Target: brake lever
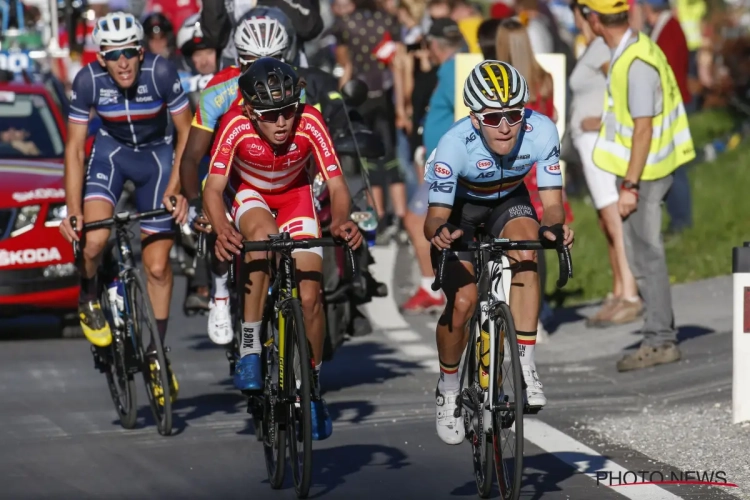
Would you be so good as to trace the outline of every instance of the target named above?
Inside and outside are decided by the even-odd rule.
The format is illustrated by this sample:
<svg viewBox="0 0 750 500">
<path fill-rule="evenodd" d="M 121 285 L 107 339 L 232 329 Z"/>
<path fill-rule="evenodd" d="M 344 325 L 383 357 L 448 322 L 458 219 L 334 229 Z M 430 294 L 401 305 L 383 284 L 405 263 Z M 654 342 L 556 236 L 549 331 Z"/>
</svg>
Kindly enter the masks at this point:
<svg viewBox="0 0 750 500">
<path fill-rule="evenodd" d="M 78 261 L 80 257 L 80 242 L 73 239 L 72 244 L 74 257 L 74 261 Z M 74 232 L 76 232 L 77 221 L 77 217 L 71 216 L 69 220 Z"/>
</svg>

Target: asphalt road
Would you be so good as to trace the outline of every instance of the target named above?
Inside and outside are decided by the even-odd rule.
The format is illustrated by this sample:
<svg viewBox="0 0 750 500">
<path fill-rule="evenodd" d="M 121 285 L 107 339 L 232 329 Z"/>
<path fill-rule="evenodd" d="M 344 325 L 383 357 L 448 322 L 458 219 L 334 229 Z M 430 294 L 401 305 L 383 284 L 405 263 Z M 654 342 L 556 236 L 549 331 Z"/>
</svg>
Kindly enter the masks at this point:
<svg viewBox="0 0 750 500">
<path fill-rule="evenodd" d="M 205 317 L 185 318 L 180 310 L 186 281 L 177 279 L 168 336 L 173 367 L 180 381 L 179 399 L 175 405 L 175 435 L 159 437 L 150 415 L 142 382 L 139 386 L 139 427 L 128 432 L 119 426 L 103 376 L 95 370 L 86 340 L 53 339 L 54 325 L 36 319 L 3 323 L 0 356 L 0 498 L 131 498 L 295 498 L 289 475 L 284 490 L 272 491 L 267 483 L 261 445 L 254 439 L 243 397 L 233 389 L 223 351 L 211 344 L 206 334 Z M 315 443 L 312 497 L 356 499 L 475 497 L 469 445 L 448 447 L 435 435 L 434 390 L 437 376 L 433 329 L 435 318 L 421 316 L 404 318 L 394 308 L 408 286 L 410 260 L 404 250 L 393 247 L 377 250 L 379 278 L 388 280 L 395 294 L 368 307 L 379 329 L 371 335 L 348 342 L 322 370 L 325 393 L 334 421 L 334 435 L 327 441 Z M 715 331 L 683 342 L 683 351 L 692 361 L 638 374 L 617 375 L 613 367 L 617 356 L 607 355 L 588 362 L 540 362 L 540 371 L 550 403 L 536 418 L 526 420 L 524 499 L 720 499 L 729 498 L 729 488 L 708 488 L 696 486 L 649 486 L 609 487 L 597 484 L 592 475 L 599 470 L 659 470 L 667 474 L 672 468 L 632 450 L 606 442 L 579 423 L 592 417 L 639 411 L 654 398 L 710 404 L 732 365 L 709 363 L 707 352 L 725 356 L 731 347 L 729 336 Z"/>
</svg>

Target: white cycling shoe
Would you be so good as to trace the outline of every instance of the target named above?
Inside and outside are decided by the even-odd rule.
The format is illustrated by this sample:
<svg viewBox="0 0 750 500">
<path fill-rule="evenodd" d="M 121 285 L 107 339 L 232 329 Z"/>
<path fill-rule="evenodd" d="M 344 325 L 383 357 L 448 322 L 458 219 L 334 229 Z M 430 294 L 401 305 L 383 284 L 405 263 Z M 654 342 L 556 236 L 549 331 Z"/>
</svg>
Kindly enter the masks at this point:
<svg viewBox="0 0 750 500">
<path fill-rule="evenodd" d="M 212 342 L 219 345 L 226 345 L 231 343 L 234 337 L 234 333 L 232 327 L 232 323 L 229 305 L 229 300 L 223 300 L 215 301 L 212 299 L 209 305 L 208 324 L 208 335 Z"/>
<path fill-rule="evenodd" d="M 532 407 L 541 407 L 546 405 L 547 401 L 543 391 L 543 386 L 538 376 L 535 365 L 525 365 L 521 364 L 524 381 L 526 385 L 526 396 L 528 405 Z"/>
<path fill-rule="evenodd" d="M 436 400 L 436 426 L 438 435 L 443 442 L 450 445 L 457 445 L 462 443 L 465 438 L 465 430 L 462 416 L 456 417 L 454 415 L 457 405 L 456 403 L 461 394 L 458 390 L 441 392 L 439 383 L 435 391 Z"/>
</svg>

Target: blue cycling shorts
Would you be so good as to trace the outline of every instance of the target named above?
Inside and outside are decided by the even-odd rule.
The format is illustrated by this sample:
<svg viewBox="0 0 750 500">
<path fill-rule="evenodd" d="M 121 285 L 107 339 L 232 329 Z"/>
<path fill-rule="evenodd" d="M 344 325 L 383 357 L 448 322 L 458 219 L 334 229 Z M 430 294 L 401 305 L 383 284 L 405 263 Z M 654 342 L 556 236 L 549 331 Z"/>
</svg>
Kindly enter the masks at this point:
<svg viewBox="0 0 750 500">
<path fill-rule="evenodd" d="M 129 180 L 135 185 L 135 201 L 136 209 L 141 212 L 163 208 L 162 200 L 171 175 L 174 157 L 174 148 L 172 144 L 163 144 L 148 148 L 142 148 L 137 151 L 120 143 L 100 130 L 95 140 L 87 170 L 84 191 L 84 202 L 92 200 L 106 200 L 115 207 L 122 193 L 125 182 Z M 147 234 L 170 232 L 174 229 L 173 219 L 169 214 L 159 217 L 143 219 L 140 223 L 141 231 Z"/>
</svg>

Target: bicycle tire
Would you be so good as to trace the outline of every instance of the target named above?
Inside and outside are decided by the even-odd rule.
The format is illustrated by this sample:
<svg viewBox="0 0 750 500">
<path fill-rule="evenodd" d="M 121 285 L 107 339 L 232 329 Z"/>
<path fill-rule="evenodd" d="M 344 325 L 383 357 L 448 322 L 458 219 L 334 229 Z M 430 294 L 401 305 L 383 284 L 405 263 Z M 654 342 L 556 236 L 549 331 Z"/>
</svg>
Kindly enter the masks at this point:
<svg viewBox="0 0 750 500">
<path fill-rule="evenodd" d="M 282 424 L 286 417 L 277 410 L 284 407 L 276 402 L 278 395 L 279 358 L 276 343 L 266 347 L 262 356 L 265 385 L 262 397 L 252 396 L 262 400 L 263 410 L 263 416 L 258 424 L 261 428 L 260 432 L 256 430 L 256 434 L 261 435 L 264 449 L 264 456 L 270 485 L 272 489 L 280 489 L 284 482 L 286 466 L 286 430 Z M 263 323 L 262 339 L 266 339 L 273 335 L 273 323 L 271 319 Z M 273 307 L 269 307 L 270 313 L 273 316 Z"/>
<path fill-rule="evenodd" d="M 479 498 L 489 498 L 494 480 L 493 473 L 494 456 L 493 447 L 493 435 L 486 431 L 489 422 L 483 422 L 483 411 L 485 390 L 481 390 L 479 382 L 479 353 L 477 349 L 477 343 L 480 339 L 479 311 L 470 321 L 470 338 L 466 356 L 467 370 L 467 378 L 471 385 L 469 388 L 476 397 L 473 403 L 479 412 L 479 417 L 474 422 L 481 422 L 479 435 L 472 435 L 469 440 L 471 445 L 474 468 L 474 475 Z M 465 419 L 469 414 L 464 410 Z M 470 427 L 467 425 L 467 436 Z"/>
<path fill-rule="evenodd" d="M 170 435 L 172 430 L 172 419 L 170 381 L 170 376 L 163 345 L 159 335 L 156 321 L 148 292 L 140 273 L 137 269 L 130 269 L 127 274 L 125 280 L 128 297 L 130 301 L 130 311 L 132 311 L 134 332 L 138 339 L 142 364 L 141 369 L 146 387 L 146 391 L 159 434 L 165 436 Z M 147 345 L 144 341 L 144 333 L 141 327 L 141 320 L 146 323 L 150 332 L 150 338 L 153 338 L 156 349 L 156 360 L 158 364 L 158 381 L 162 389 L 163 405 L 158 402 L 151 385 L 151 373 L 146 349 Z M 143 303 L 143 312 L 138 313 L 137 299 L 140 295 Z"/>
<path fill-rule="evenodd" d="M 510 416 L 511 411 L 505 412 L 496 409 L 493 413 L 493 419 L 492 432 L 495 469 L 502 498 L 506 500 L 517 500 L 520 495 L 520 491 L 523 474 L 523 451 L 524 445 L 523 428 L 524 394 L 523 381 L 515 327 L 511 311 L 507 303 L 499 303 L 494 318 L 497 324 L 496 333 L 504 326 L 505 339 L 508 347 L 503 351 L 509 355 L 509 373 L 504 373 L 502 382 L 504 387 L 508 379 L 509 374 L 513 384 L 512 388 L 514 408 Z M 510 460 L 505 460 L 503 453 L 504 445 L 514 441 L 515 452 Z M 502 370 L 505 356 L 496 356 L 496 364 L 490 376 L 496 376 L 497 370 Z M 505 429 L 510 433 L 510 428 L 514 423 L 513 438 L 504 436 Z M 503 390 L 503 394 L 508 398 L 508 391 Z M 494 394 L 495 401 L 498 401 L 498 394 Z M 508 418 L 512 416 L 512 423 Z"/>
<path fill-rule="evenodd" d="M 312 472 L 312 435 L 311 392 L 312 370 L 310 351 L 306 334 L 301 306 L 298 299 L 289 299 L 281 310 L 284 317 L 284 332 L 279 334 L 285 334 L 286 360 L 292 360 L 289 364 L 290 369 L 285 370 L 285 381 L 286 395 L 290 400 L 299 402 L 299 408 L 295 402 L 288 405 L 289 413 L 289 419 L 287 427 L 287 439 L 289 447 L 289 457 L 295 490 L 298 498 L 306 498 L 309 494 Z M 298 442 L 302 444 L 303 448 L 301 456 L 298 449 Z M 297 355 L 295 359 L 295 349 Z"/>
<path fill-rule="evenodd" d="M 106 286 L 102 286 L 100 294 L 100 303 L 113 331 L 113 341 L 106 350 L 108 369 L 105 373 L 111 397 L 120 420 L 120 425 L 126 429 L 134 429 L 137 419 L 137 393 L 134 378 L 128 367 L 125 342 L 132 342 L 130 335 L 124 338 L 115 334 L 112 318 L 112 310 Z"/>
</svg>

